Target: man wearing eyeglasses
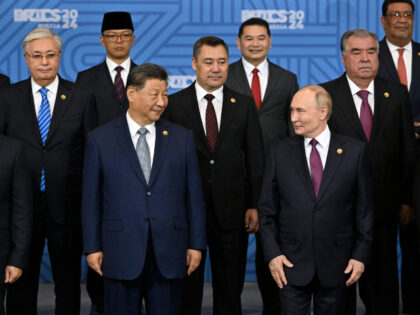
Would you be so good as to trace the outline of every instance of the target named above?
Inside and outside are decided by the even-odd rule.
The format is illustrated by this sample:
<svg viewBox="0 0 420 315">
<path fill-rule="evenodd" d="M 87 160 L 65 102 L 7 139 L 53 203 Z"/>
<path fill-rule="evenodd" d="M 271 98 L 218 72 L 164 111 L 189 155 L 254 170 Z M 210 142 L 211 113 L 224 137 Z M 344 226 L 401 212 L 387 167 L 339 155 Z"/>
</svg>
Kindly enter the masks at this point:
<svg viewBox="0 0 420 315">
<path fill-rule="evenodd" d="M 91 99 L 88 93 L 58 75 L 59 66 L 62 49 L 62 41 L 59 35 L 44 26 L 33 30 L 27 34 L 23 42 L 24 56 L 31 74 L 30 78 L 16 83 L 0 92 L 1 105 L 0 110 L 0 133 L 22 142 L 23 152 L 29 167 L 33 193 L 34 225 L 30 247 L 28 268 L 23 270 L 23 276 L 8 288 L 7 301 L 7 314 L 37 315 L 37 295 L 41 261 L 44 249 L 45 240 L 48 240 L 48 249 L 55 288 L 56 314 L 65 314 L 74 315 L 80 313 L 80 266 L 82 250 L 81 243 L 81 198 L 82 166 L 85 136 L 90 126 L 89 120 L 91 105 Z"/>
<path fill-rule="evenodd" d="M 416 132 L 417 146 L 420 149 L 420 44 L 412 41 L 414 18 L 414 3 L 410 0 L 384 0 L 382 7 L 382 13 L 381 22 L 385 32 L 385 38 L 380 42 L 378 75 L 387 79 L 398 82 L 406 86 L 409 92 L 410 99 Z M 420 312 L 420 302 L 418 298 L 420 294 L 420 256 L 417 252 L 416 231 L 416 227 L 413 218 L 413 211 L 410 207 L 408 211 L 400 213 L 399 237 L 402 255 L 401 276 L 401 287 L 403 310 L 404 313 L 417 314 Z"/>
<path fill-rule="evenodd" d="M 77 84 L 91 92 L 95 101 L 96 120 L 95 125 L 99 126 L 120 116 L 126 114 L 128 107 L 128 102 L 125 90 L 128 74 L 136 65 L 130 58 L 130 50 L 134 42 L 135 38 L 133 34 L 134 29 L 130 13 L 126 12 L 107 12 L 104 15 L 102 24 L 100 42 L 105 47 L 107 54 L 106 60 L 98 65 L 92 67 L 79 73 L 76 80 Z M 89 267 L 87 279 L 87 290 L 92 302 L 91 315 L 103 313 L 103 279 Z"/>
<path fill-rule="evenodd" d="M 125 87 L 130 70 L 136 66 L 130 58 L 130 51 L 135 40 L 134 29 L 130 13 L 126 12 L 107 12 L 104 15 L 102 24 L 100 42 L 105 47 L 107 54 L 106 60 L 98 65 L 92 67 L 79 73 L 75 82 L 82 87 L 90 91 L 94 96 L 97 119 L 97 126 L 101 125 L 118 117 L 125 114 L 128 108 L 128 101 L 126 96 Z"/>
</svg>

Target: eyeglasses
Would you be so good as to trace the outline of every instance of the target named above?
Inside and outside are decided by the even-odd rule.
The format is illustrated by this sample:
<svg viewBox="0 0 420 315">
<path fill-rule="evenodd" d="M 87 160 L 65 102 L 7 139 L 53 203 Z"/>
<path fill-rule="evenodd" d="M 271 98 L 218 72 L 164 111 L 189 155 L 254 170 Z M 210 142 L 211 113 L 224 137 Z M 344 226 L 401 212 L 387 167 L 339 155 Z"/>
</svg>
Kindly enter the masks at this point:
<svg viewBox="0 0 420 315">
<path fill-rule="evenodd" d="M 117 41 L 118 37 L 119 38 L 124 42 L 128 41 L 132 38 L 133 34 L 131 33 L 126 33 L 118 34 L 113 33 L 109 34 L 103 34 L 103 38 L 104 37 L 110 41 L 113 42 Z"/>
<path fill-rule="evenodd" d="M 412 19 L 413 17 L 413 13 L 409 12 L 404 12 L 404 13 L 396 11 L 397 12 L 391 12 L 390 14 L 386 15 L 392 19 L 397 19 L 403 17 L 408 19 Z"/>
<path fill-rule="evenodd" d="M 45 57 L 48 60 L 52 60 L 56 58 L 58 55 L 58 53 L 52 52 L 50 53 L 44 54 L 40 54 L 36 53 L 31 55 L 32 54 L 26 53 L 26 55 L 36 62 L 41 62 Z"/>
</svg>

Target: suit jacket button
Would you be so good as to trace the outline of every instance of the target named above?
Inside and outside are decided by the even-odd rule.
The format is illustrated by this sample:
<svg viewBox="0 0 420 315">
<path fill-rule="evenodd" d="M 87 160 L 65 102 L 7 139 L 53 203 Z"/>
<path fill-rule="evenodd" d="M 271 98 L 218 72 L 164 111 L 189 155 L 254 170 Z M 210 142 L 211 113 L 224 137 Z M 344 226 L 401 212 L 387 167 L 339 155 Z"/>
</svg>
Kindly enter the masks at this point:
<svg viewBox="0 0 420 315">
<path fill-rule="evenodd" d="M 151 196 L 153 194 L 149 191 L 145 194 L 147 194 L 147 196 Z"/>
<path fill-rule="evenodd" d="M 210 164 L 212 165 L 216 162 L 214 160 L 210 160 Z"/>
</svg>

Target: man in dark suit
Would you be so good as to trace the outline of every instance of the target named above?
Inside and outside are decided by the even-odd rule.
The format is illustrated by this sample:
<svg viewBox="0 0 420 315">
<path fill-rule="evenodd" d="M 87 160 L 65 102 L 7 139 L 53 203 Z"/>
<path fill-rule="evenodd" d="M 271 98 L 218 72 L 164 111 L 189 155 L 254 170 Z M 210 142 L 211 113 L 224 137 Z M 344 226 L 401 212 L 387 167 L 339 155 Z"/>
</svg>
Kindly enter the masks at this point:
<svg viewBox="0 0 420 315">
<path fill-rule="evenodd" d="M 81 87 L 92 93 L 94 102 L 95 116 L 95 126 L 99 126 L 125 114 L 128 108 L 128 102 L 125 90 L 128 75 L 131 69 L 137 65 L 130 60 L 130 50 L 135 41 L 134 28 L 130 13 L 126 12 L 108 12 L 104 14 L 102 24 L 100 42 L 105 47 L 107 55 L 106 60 L 101 63 L 86 70 L 79 72 L 76 82 Z M 103 313 L 104 303 L 104 298 L 103 279 L 95 272 L 90 268 L 88 268 L 86 289 L 92 302 L 91 311 L 91 315 Z"/>
<path fill-rule="evenodd" d="M 63 79 L 57 75 L 62 45 L 61 38 L 48 28 L 36 28 L 27 34 L 23 42 L 24 54 L 31 75 L 29 79 L 16 83 L 0 92 L 1 103 L 0 110 L 0 133 L 22 141 L 29 168 L 32 184 L 35 219 L 29 258 L 29 266 L 20 279 L 9 288 L 7 298 L 7 308 L 9 314 L 36 314 L 39 271 L 45 242 L 47 238 L 56 295 L 56 314 L 79 314 L 80 304 L 80 266 L 82 254 L 80 221 L 82 168 L 85 134 L 89 126 L 90 97 L 88 93 L 78 88 L 72 83 Z"/>
<path fill-rule="evenodd" d="M 0 75 L 0 87 L 10 86 L 10 80 L 8 76 L 1 74 Z"/>
<path fill-rule="evenodd" d="M 346 72 L 340 78 L 321 84 L 332 96 L 334 110 L 329 122 L 331 130 L 367 143 L 373 179 L 373 194 L 375 206 L 375 224 L 371 262 L 359 284 L 361 298 L 365 305 L 368 314 L 398 314 L 398 299 L 397 234 L 398 216 L 404 217 L 410 213 L 412 176 L 415 151 L 414 131 L 407 89 L 400 84 L 376 76 L 378 67 L 378 41 L 375 34 L 362 29 L 348 31 L 342 36 L 341 43 L 342 59 Z"/>
<path fill-rule="evenodd" d="M 412 41 L 412 37 L 414 20 L 414 3 L 410 0 L 387 0 L 383 2 L 381 22 L 385 32 L 385 37 L 379 44 L 379 63 L 378 76 L 403 84 L 408 87 L 413 117 L 416 125 L 420 126 L 420 44 Z M 401 217 L 399 228 L 399 237 L 402 256 L 401 267 L 401 292 L 403 308 L 403 312 L 416 314 L 420 313 L 420 302 L 418 298 L 420 293 L 420 256 L 417 252 L 416 227 L 413 219 L 413 215 L 410 211 L 409 216 Z M 416 131 L 417 144 L 417 148 L 420 148 L 420 135 Z"/>
<path fill-rule="evenodd" d="M 128 102 L 125 90 L 128 75 L 131 69 L 137 65 L 130 60 L 130 50 L 135 41 L 134 28 L 130 13 L 126 12 L 108 12 L 104 14 L 102 25 L 100 41 L 106 50 L 107 56 L 105 61 L 84 71 L 79 72 L 76 81 L 82 88 L 86 89 L 92 93 L 94 97 L 96 116 L 96 125 L 99 126 L 105 123 L 125 114 L 128 108 Z"/>
<path fill-rule="evenodd" d="M 197 79 L 191 86 L 169 97 L 169 105 L 163 117 L 194 131 L 207 211 L 207 235 L 212 274 L 213 296 L 213 314 L 241 314 L 241 293 L 244 281 L 248 234 L 258 231 L 258 217 L 256 209 L 263 171 L 264 157 L 262 138 L 258 118 L 253 100 L 224 86 L 228 72 L 228 48 L 224 41 L 219 38 L 210 36 L 201 38 L 194 44 L 192 66 L 196 73 Z M 186 281 L 184 290 L 181 314 L 200 314 L 203 293 L 204 263 Z M 205 250 L 202 257 L 206 257 Z"/>
<path fill-rule="evenodd" d="M 369 171 L 369 162 L 364 143 L 330 132 L 327 122 L 331 112 L 332 103 L 329 95 L 321 86 L 306 86 L 296 93 L 291 104 L 291 119 L 297 136 L 283 139 L 279 144 L 273 145 L 267 160 L 259 205 L 260 231 L 264 253 L 272 275 L 280 288 L 283 314 L 309 314 L 311 301 L 313 297 L 315 314 L 344 314 L 347 296 L 347 288 L 359 279 L 369 258 L 373 231 L 373 207 Z"/>
<path fill-rule="evenodd" d="M 251 18 L 241 24 L 236 42 L 238 47 L 242 54 L 242 58 L 230 65 L 226 85 L 236 91 L 254 98 L 257 108 L 263 136 L 265 152 L 267 153 L 271 144 L 293 133 L 289 126 L 290 117 L 289 110 L 291 100 L 298 88 L 296 75 L 278 66 L 266 58 L 271 47 L 272 36 L 267 21 L 259 18 Z M 271 276 L 267 265 L 264 261 L 259 233 L 256 233 L 256 245 L 255 264 L 258 283 L 262 298 L 264 315 L 281 314 L 281 306 L 277 286 Z"/>
<path fill-rule="evenodd" d="M 194 271 L 200 263 L 202 250 L 206 247 L 205 210 L 193 132 L 159 118 L 167 105 L 167 73 L 162 67 L 152 64 L 144 64 L 133 69 L 128 78 L 127 96 L 129 101 L 129 109 L 126 115 L 96 129 L 89 134 L 84 169 L 82 218 L 83 226 L 84 249 L 90 267 L 104 276 L 105 298 L 105 314 L 137 315 L 144 296 L 148 315 L 170 314 L 177 315 L 181 301 L 183 278 Z"/>
<path fill-rule="evenodd" d="M 4 298 L 8 283 L 12 283 L 19 279 L 22 274 L 23 268 L 27 266 L 27 261 L 31 239 L 31 235 L 33 220 L 32 195 L 31 184 L 29 175 L 21 144 L 0 134 L 0 175 L 1 179 L 0 186 L 0 290 L 0 314 L 4 315 Z"/>
</svg>

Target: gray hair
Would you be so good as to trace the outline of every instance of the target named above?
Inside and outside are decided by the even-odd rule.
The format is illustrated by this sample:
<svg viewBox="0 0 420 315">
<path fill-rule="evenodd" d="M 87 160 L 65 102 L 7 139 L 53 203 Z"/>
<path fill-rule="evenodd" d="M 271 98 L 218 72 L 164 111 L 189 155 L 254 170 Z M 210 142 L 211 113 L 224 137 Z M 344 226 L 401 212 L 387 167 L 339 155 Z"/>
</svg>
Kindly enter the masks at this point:
<svg viewBox="0 0 420 315">
<path fill-rule="evenodd" d="M 342 35 L 341 39 L 341 43 L 340 45 L 342 54 L 346 54 L 347 50 L 347 46 L 348 40 L 351 36 L 354 36 L 359 38 L 363 38 L 370 37 L 374 39 L 377 51 L 379 51 L 379 42 L 376 34 L 372 32 L 368 32 L 367 30 L 363 29 L 354 29 L 346 32 Z"/>
<path fill-rule="evenodd" d="M 308 90 L 315 93 L 314 100 L 314 104 L 317 109 L 319 109 L 324 106 L 327 106 L 328 110 L 328 112 L 326 117 L 327 121 L 330 117 L 332 113 L 332 100 L 330 94 L 322 87 L 318 85 L 308 85 L 303 87 L 298 91 L 301 91 Z"/>
<path fill-rule="evenodd" d="M 23 44 L 23 49 L 26 54 L 28 46 L 30 42 L 36 39 L 49 38 L 53 38 L 55 41 L 58 49 L 61 54 L 62 48 L 62 41 L 61 37 L 50 29 L 45 27 L 38 27 L 29 32 L 24 39 Z"/>
<path fill-rule="evenodd" d="M 168 75 L 165 69 L 161 66 L 156 64 L 150 63 L 145 63 L 135 67 L 131 70 L 127 80 L 127 87 L 132 86 L 138 90 L 142 89 L 145 85 L 147 80 L 151 79 L 155 79 L 162 80 L 167 82 Z"/>
</svg>

